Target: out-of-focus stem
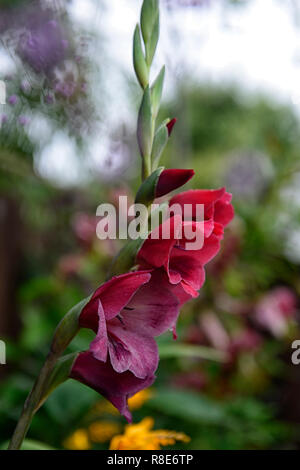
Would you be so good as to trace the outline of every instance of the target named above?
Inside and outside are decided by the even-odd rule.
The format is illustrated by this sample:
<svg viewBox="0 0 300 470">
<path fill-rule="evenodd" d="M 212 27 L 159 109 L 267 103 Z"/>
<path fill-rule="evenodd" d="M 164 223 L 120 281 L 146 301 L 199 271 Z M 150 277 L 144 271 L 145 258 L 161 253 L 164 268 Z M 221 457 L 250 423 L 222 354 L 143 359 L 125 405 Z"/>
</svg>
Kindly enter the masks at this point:
<svg viewBox="0 0 300 470">
<path fill-rule="evenodd" d="M 42 397 L 43 392 L 48 380 L 59 357 L 59 354 L 50 352 L 33 387 L 26 400 L 19 420 L 12 437 L 9 445 L 8 450 L 19 450 L 26 435 L 34 415 L 38 408 L 39 403 Z"/>
<path fill-rule="evenodd" d="M 90 299 L 90 296 L 77 304 L 63 317 L 56 330 L 53 338 L 49 353 L 37 379 L 25 402 L 21 415 L 9 445 L 8 450 L 19 450 L 26 435 L 34 415 L 44 401 L 47 394 L 47 388 L 54 368 L 58 360 L 79 330 L 79 324 L 78 319 L 82 309 Z"/>
</svg>

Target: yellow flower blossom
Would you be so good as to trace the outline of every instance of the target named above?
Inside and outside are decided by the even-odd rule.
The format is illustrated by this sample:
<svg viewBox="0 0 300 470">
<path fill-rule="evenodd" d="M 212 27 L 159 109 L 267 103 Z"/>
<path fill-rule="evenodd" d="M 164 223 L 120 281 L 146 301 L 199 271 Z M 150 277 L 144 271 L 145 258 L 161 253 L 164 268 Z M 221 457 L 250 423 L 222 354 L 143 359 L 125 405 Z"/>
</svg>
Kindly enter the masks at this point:
<svg viewBox="0 0 300 470">
<path fill-rule="evenodd" d="M 113 436 L 120 432 L 121 428 L 120 424 L 112 421 L 99 421 L 92 423 L 89 427 L 89 435 L 92 442 L 99 443 L 103 443 L 110 440 Z"/>
<path fill-rule="evenodd" d="M 119 411 L 109 402 L 105 400 L 106 401 L 101 401 L 95 404 L 94 410 L 98 415 L 109 414 L 119 416 Z"/>
<path fill-rule="evenodd" d="M 113 437 L 110 446 L 110 450 L 160 450 L 162 446 L 172 445 L 177 441 L 189 442 L 190 438 L 183 433 L 178 433 L 173 431 L 163 430 L 152 430 L 155 421 L 150 417 L 146 417 L 138 424 L 126 425 L 124 434 Z"/>
<path fill-rule="evenodd" d="M 91 448 L 88 433 L 85 429 L 78 429 L 70 436 L 65 440 L 63 444 L 66 449 L 73 450 L 87 450 Z"/>
<path fill-rule="evenodd" d="M 144 389 L 137 393 L 135 395 L 128 399 L 128 403 L 129 407 L 131 410 L 135 410 L 141 408 L 145 402 L 149 400 L 153 395 L 153 394 L 152 390 L 148 389 Z"/>
<path fill-rule="evenodd" d="M 135 410 L 141 408 L 143 404 L 151 398 L 154 392 L 150 389 L 144 389 L 139 392 L 130 398 L 128 400 L 128 405 L 131 410 Z M 110 414 L 119 416 L 119 412 L 110 402 L 106 401 L 101 401 L 96 404 L 93 410 L 97 415 Z"/>
</svg>

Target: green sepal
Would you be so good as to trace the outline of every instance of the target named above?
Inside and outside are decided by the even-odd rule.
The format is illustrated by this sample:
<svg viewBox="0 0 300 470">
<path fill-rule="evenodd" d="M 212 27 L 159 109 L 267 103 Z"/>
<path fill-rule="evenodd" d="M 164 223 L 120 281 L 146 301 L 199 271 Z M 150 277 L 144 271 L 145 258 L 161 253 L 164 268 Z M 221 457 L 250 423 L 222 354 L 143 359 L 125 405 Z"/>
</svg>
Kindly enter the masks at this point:
<svg viewBox="0 0 300 470">
<path fill-rule="evenodd" d="M 165 66 L 163 66 L 161 70 L 151 88 L 151 93 L 152 111 L 154 119 L 156 119 L 160 106 L 165 74 Z"/>
<path fill-rule="evenodd" d="M 58 325 L 54 334 L 53 340 L 51 346 L 51 352 L 57 355 L 62 354 L 80 329 L 79 324 L 79 317 L 81 312 L 84 307 L 90 300 L 91 296 L 89 296 L 81 301 L 72 308 L 62 319 Z"/>
<path fill-rule="evenodd" d="M 151 98 L 149 86 L 147 86 L 144 92 L 138 116 L 137 136 L 140 152 L 143 158 L 150 157 L 151 153 L 152 145 L 152 115 Z"/>
<path fill-rule="evenodd" d="M 149 79 L 149 71 L 146 62 L 145 57 L 143 52 L 141 38 L 139 25 L 137 25 L 135 29 L 133 43 L 133 63 L 135 72 L 139 82 L 142 88 L 145 89 L 148 83 Z"/>
<path fill-rule="evenodd" d="M 136 255 L 145 239 L 139 238 L 134 240 L 131 240 L 125 245 L 114 259 L 110 268 L 108 278 L 112 276 L 121 274 L 125 273 L 129 271 L 134 267 Z"/>
<path fill-rule="evenodd" d="M 52 392 L 60 385 L 66 381 L 70 376 L 71 370 L 74 363 L 79 353 L 77 352 L 62 357 L 58 360 L 44 388 L 39 402 L 37 406 L 35 412 L 39 409 L 47 399 Z"/>
<path fill-rule="evenodd" d="M 148 206 L 155 199 L 156 189 L 159 178 L 161 174 L 165 167 L 161 167 L 157 169 L 147 178 L 146 178 L 140 187 L 138 191 L 135 200 L 135 204 L 139 203 L 144 204 Z"/>
<path fill-rule="evenodd" d="M 145 45 L 146 51 L 146 61 L 149 66 L 151 65 L 153 60 L 158 42 L 159 36 L 159 16 L 157 16 L 153 29 L 151 37 L 149 43 Z"/>
<path fill-rule="evenodd" d="M 171 119 L 166 119 L 156 131 L 153 142 L 151 157 L 152 163 L 152 170 L 154 170 L 158 167 L 160 160 L 162 154 L 167 144 L 169 136 L 168 133 L 167 125 L 170 120 Z"/>
</svg>

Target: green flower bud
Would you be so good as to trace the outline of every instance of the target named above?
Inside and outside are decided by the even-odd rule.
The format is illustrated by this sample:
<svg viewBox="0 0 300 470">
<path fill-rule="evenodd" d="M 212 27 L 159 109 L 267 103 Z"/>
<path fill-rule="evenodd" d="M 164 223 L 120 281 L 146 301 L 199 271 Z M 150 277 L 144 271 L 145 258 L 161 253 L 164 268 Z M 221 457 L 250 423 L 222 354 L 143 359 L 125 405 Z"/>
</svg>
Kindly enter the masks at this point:
<svg viewBox="0 0 300 470">
<path fill-rule="evenodd" d="M 149 73 L 147 65 L 145 59 L 142 47 L 139 24 L 135 29 L 134 35 L 133 46 L 133 62 L 136 75 L 140 84 L 143 89 L 145 89 L 148 83 L 149 79 Z"/>
<path fill-rule="evenodd" d="M 161 100 L 164 81 L 165 71 L 165 66 L 163 66 L 159 74 L 156 79 L 151 88 L 151 95 L 152 107 L 153 115 L 154 119 L 156 119 L 160 106 Z"/>
<path fill-rule="evenodd" d="M 141 12 L 141 25 L 142 33 L 145 45 L 146 53 L 146 61 L 149 66 L 151 65 L 155 52 L 159 36 L 159 7 L 158 0 L 144 0 Z"/>
</svg>

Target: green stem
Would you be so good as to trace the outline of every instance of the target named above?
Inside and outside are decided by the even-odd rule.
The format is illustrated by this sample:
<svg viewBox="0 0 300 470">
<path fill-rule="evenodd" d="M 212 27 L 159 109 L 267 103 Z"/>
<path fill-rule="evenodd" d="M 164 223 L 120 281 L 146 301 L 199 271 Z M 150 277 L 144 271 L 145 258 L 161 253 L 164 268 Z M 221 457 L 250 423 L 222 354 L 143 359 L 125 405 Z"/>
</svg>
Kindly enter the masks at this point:
<svg viewBox="0 0 300 470">
<path fill-rule="evenodd" d="M 149 176 L 150 176 L 153 170 L 152 166 L 152 162 L 151 153 L 149 156 L 145 156 L 142 160 L 142 181 L 143 181 Z M 151 137 L 151 151 L 152 151 L 154 139 L 155 129 L 156 120 L 155 116 L 152 116 L 152 120 Z"/>
<path fill-rule="evenodd" d="M 30 426 L 32 420 L 34 415 L 38 408 L 45 387 L 57 361 L 59 357 L 59 354 L 50 352 L 33 387 L 26 400 L 24 405 L 23 410 L 14 432 L 9 445 L 8 450 L 19 450 Z"/>
<path fill-rule="evenodd" d="M 145 156 L 142 160 L 142 181 L 143 181 L 150 176 L 152 170 L 151 167 L 151 156 L 149 155 L 150 156 Z"/>
<path fill-rule="evenodd" d="M 16 450 L 20 449 L 35 413 L 36 413 L 48 394 L 47 393 L 47 387 L 51 378 L 52 373 L 58 360 L 79 330 L 79 316 L 83 308 L 91 298 L 87 297 L 73 307 L 63 318 L 57 327 L 53 338 L 49 353 L 37 379 L 25 402 L 21 415 L 9 445 L 8 450 Z"/>
</svg>

